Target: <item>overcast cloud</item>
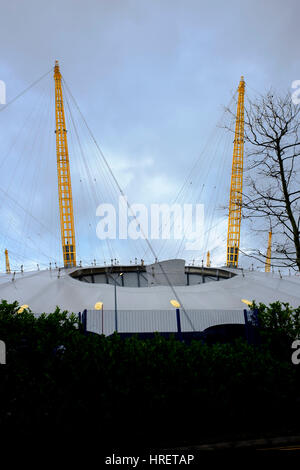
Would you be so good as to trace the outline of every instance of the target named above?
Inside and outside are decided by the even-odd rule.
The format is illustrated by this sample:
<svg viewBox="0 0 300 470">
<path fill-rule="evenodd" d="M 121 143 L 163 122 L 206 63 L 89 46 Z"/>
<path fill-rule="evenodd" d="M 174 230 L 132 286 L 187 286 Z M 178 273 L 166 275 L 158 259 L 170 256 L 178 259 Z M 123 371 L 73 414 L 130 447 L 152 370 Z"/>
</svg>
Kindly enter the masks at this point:
<svg viewBox="0 0 300 470">
<path fill-rule="evenodd" d="M 139 0 L 72 0 L 32 1 L 0 1 L 1 26 L 0 31 L 0 79 L 6 81 L 8 101 L 48 70 L 59 60 L 62 73 L 117 176 L 132 202 L 172 202 L 190 169 L 199 155 L 238 85 L 240 76 L 244 75 L 249 93 L 264 92 L 271 87 L 285 92 L 290 89 L 292 81 L 300 78 L 299 37 L 300 3 L 296 0 L 251 1 Z M 54 123 L 48 116 L 46 104 L 38 134 L 28 125 L 21 134 L 21 143 L 15 145 L 6 163 L 0 169 L 1 187 L 13 176 L 16 182 L 5 189 L 13 197 L 18 197 L 19 184 L 23 186 L 20 202 L 32 201 L 31 210 L 59 236 L 55 173 L 55 141 L 51 142 Z M 191 184 L 198 189 L 205 183 L 206 191 L 201 200 L 206 206 L 209 226 L 214 218 L 220 221 L 220 234 L 214 236 L 215 262 L 221 264 L 226 238 L 222 213 L 214 209 L 214 195 L 219 187 L 218 203 L 226 203 L 229 196 L 230 172 L 232 148 L 216 151 L 215 164 L 223 168 L 222 172 L 213 167 L 204 182 L 205 168 L 211 161 L 214 142 L 209 142 L 209 148 L 197 168 L 200 173 L 191 177 Z M 38 91 L 29 92 L 28 98 L 15 103 L 0 113 L 0 162 L 16 137 L 37 95 L 52 87 L 52 73 Z M 74 162 L 74 203 L 79 197 L 77 217 L 83 222 L 80 244 L 86 258 L 94 259 L 92 235 L 88 246 L 83 234 L 88 219 L 80 193 L 80 178 L 84 176 Z M 35 185 L 38 196 L 30 196 L 31 187 L 29 171 L 34 155 L 43 157 L 44 153 L 53 153 L 53 166 L 43 177 Z M 21 263 L 20 247 L 6 237 L 10 227 L 2 220 L 0 235 L 0 248 L 6 247 L 16 254 L 15 263 Z M 134 249 L 123 245 L 116 248 L 119 256 L 125 260 L 133 257 Z M 11 219 L 11 206 L 8 212 L 6 196 L 2 193 L 0 198 L 6 221 Z M 248 234 L 244 229 L 242 243 L 244 249 L 251 248 Z M 93 152 L 84 141 L 86 155 L 93 167 Z M 51 214 L 46 214 L 43 202 L 52 199 Z M 94 251 L 102 262 L 106 255 L 95 245 Z M 32 238 L 42 236 L 33 223 Z M 26 138 L 35 145 L 33 152 L 25 144 Z M 21 151 L 22 157 L 16 177 L 14 172 Z M 40 249 L 46 251 L 49 240 L 44 233 L 44 245 Z M 186 202 L 194 202 L 194 195 L 188 194 Z M 21 237 L 23 225 L 15 220 Z M 27 219 L 26 236 L 30 234 L 31 226 Z M 51 243 L 52 250 L 57 250 L 57 240 Z M 1 254 L 0 270 L 4 270 L 4 260 Z M 43 135 L 47 143 L 38 144 Z M 32 254 L 31 259 L 38 259 L 38 254 Z M 23 218 L 21 208 L 18 217 Z M 143 254 L 143 246 L 138 252 Z"/>
</svg>

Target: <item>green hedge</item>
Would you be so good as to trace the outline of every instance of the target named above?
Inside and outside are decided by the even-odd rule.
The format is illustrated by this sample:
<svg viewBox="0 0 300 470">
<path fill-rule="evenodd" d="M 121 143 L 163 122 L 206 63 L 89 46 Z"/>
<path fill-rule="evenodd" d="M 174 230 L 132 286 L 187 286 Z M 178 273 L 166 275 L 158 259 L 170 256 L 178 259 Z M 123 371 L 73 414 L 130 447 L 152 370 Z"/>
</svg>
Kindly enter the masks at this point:
<svg viewBox="0 0 300 470">
<path fill-rule="evenodd" d="M 300 368 L 292 364 L 290 344 L 288 354 L 277 355 L 267 341 L 259 346 L 252 346 L 241 340 L 228 344 L 206 345 L 197 340 L 187 345 L 174 339 L 166 340 L 157 334 L 153 340 L 141 340 L 135 337 L 122 340 L 117 334 L 110 337 L 94 335 L 85 335 L 75 316 L 57 309 L 54 313 L 37 318 L 29 311 L 17 314 L 18 304 L 0 303 L 0 338 L 7 344 L 7 365 L 0 365 L 0 427 L 9 433 L 67 435 L 78 436 L 91 433 L 105 445 L 126 445 L 133 442 L 137 445 L 163 445 L 199 442 L 210 437 L 253 434 L 257 437 L 266 432 L 282 432 L 299 427 L 299 410 Z M 259 307 L 262 321 L 264 307 Z M 95 426 L 98 430 L 96 436 L 92 430 Z"/>
</svg>

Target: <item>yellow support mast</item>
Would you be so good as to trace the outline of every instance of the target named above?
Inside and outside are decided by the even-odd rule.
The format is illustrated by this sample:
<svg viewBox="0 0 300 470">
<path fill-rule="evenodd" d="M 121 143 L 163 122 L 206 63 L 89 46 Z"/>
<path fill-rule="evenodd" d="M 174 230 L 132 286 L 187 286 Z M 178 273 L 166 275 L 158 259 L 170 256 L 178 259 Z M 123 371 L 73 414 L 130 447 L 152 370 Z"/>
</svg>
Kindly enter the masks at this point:
<svg viewBox="0 0 300 470">
<path fill-rule="evenodd" d="M 245 85 L 244 78 L 242 75 L 238 89 L 238 97 L 234 144 L 232 166 L 231 181 L 229 207 L 228 229 L 227 242 L 227 266 L 232 267 L 238 267 L 238 263 L 240 240 L 241 212 L 242 204 L 243 167 L 244 141 L 244 103 Z"/>
<path fill-rule="evenodd" d="M 272 231 L 269 232 L 268 245 L 266 257 L 265 266 L 265 272 L 270 272 L 271 264 L 271 249 L 272 235 Z"/>
<path fill-rule="evenodd" d="M 207 255 L 206 266 L 209 267 L 211 267 L 210 257 L 210 253 L 208 250 Z"/>
<path fill-rule="evenodd" d="M 9 250 L 5 249 L 5 254 L 6 268 L 6 272 L 7 274 L 11 274 L 10 264 L 9 260 L 8 251 Z"/>
<path fill-rule="evenodd" d="M 76 266 L 76 253 L 75 238 L 74 219 L 71 181 L 66 128 L 61 79 L 61 75 L 58 62 L 56 60 L 54 70 L 55 92 L 56 137 L 57 167 L 60 216 L 62 246 L 64 263 L 64 267 L 71 267 Z"/>
</svg>

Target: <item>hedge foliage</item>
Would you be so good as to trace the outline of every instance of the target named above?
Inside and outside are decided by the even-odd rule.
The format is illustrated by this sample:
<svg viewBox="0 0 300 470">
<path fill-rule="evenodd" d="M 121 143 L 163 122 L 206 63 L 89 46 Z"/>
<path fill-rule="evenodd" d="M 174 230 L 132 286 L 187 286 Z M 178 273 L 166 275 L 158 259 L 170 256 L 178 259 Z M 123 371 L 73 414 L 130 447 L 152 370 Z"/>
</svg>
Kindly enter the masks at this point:
<svg viewBox="0 0 300 470">
<path fill-rule="evenodd" d="M 0 365 L 0 427 L 9 433 L 57 435 L 81 436 L 90 434 L 104 445 L 157 445 L 197 443 L 210 437 L 253 434 L 257 437 L 267 431 L 296 429 L 299 424 L 299 410 L 300 368 L 292 364 L 290 359 L 291 351 L 281 356 L 276 354 L 268 342 L 256 347 L 241 339 L 229 344 L 207 345 L 195 340 L 189 346 L 172 338 L 167 340 L 157 334 L 154 339 L 142 340 L 136 337 L 122 339 L 116 334 L 110 337 L 95 335 L 85 335 L 75 316 L 57 309 L 54 313 L 36 318 L 29 310 L 17 314 L 18 304 L 0 303 L 0 339 L 5 341 L 7 348 L 7 365 Z M 262 321 L 264 308 L 260 306 L 260 316 Z M 267 321 L 263 329 L 268 330 Z"/>
</svg>

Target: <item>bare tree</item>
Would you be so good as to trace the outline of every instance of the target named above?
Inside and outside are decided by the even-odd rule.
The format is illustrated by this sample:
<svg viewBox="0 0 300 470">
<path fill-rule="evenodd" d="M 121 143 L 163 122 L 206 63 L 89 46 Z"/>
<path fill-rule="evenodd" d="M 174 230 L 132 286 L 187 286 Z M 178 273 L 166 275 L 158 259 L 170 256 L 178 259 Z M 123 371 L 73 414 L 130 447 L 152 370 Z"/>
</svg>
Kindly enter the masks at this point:
<svg viewBox="0 0 300 470">
<path fill-rule="evenodd" d="M 300 241 L 299 236 L 300 212 L 300 106 L 294 105 L 289 94 L 283 97 L 270 92 L 254 101 L 248 101 L 245 112 L 245 121 L 246 175 L 243 193 L 243 205 L 242 209 L 243 217 L 251 219 L 254 228 L 257 232 L 262 230 L 266 231 L 271 227 L 273 232 L 272 265 L 292 268 L 300 271 Z M 253 251 L 261 257 L 265 257 L 265 253 L 260 248 Z"/>
</svg>

